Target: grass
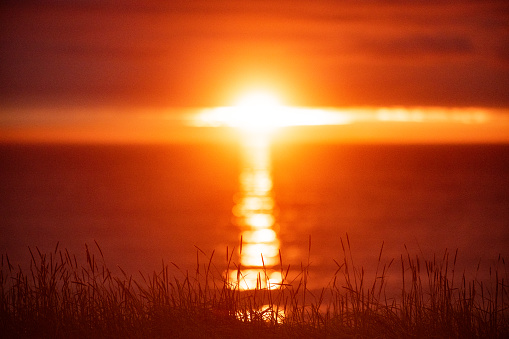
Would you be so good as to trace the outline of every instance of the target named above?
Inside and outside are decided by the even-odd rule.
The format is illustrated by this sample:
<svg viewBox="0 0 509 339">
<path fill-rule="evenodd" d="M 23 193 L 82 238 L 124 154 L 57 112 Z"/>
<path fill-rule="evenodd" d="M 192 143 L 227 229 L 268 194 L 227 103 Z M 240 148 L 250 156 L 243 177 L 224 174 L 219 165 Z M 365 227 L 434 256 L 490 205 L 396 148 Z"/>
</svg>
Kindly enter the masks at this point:
<svg viewBox="0 0 509 339">
<path fill-rule="evenodd" d="M 120 338 L 226 338 L 230 337 L 255 338 L 266 337 L 289 338 L 302 337 L 327 338 L 509 338 L 509 312 L 507 276 L 504 259 L 500 257 L 496 267 L 490 269 L 490 279 L 480 281 L 476 279 L 468 280 L 465 275 L 455 276 L 456 252 L 452 258 L 449 252 L 427 261 L 407 253 L 387 262 L 382 261 L 382 246 L 375 275 L 369 280 L 362 267 L 354 266 L 348 235 L 342 245 L 343 260 L 336 262 L 337 269 L 328 286 L 318 291 L 308 289 L 309 263 L 295 270 L 287 266 L 280 265 L 283 282 L 274 289 L 262 288 L 268 272 L 259 275 L 259 288 L 248 291 L 241 290 L 242 269 L 232 261 L 235 250 L 226 250 L 225 263 L 228 273 L 214 265 L 214 252 L 209 257 L 198 248 L 196 268 L 191 272 L 180 270 L 176 264 L 162 264 L 161 270 L 148 275 L 140 273 L 136 279 L 120 269 L 115 275 L 105 264 L 100 247 L 85 250 L 86 259 L 80 263 L 74 255 L 57 247 L 50 253 L 29 250 L 32 256 L 30 268 L 25 271 L 10 264 L 7 254 L 2 256 L 0 282 L 0 332 L 4 338 Z M 396 286 L 389 287 L 389 272 L 396 271 L 399 278 Z M 237 272 L 238 279 L 230 280 L 230 271 Z M 397 295 L 390 295 L 389 290 L 398 290 Z"/>
</svg>

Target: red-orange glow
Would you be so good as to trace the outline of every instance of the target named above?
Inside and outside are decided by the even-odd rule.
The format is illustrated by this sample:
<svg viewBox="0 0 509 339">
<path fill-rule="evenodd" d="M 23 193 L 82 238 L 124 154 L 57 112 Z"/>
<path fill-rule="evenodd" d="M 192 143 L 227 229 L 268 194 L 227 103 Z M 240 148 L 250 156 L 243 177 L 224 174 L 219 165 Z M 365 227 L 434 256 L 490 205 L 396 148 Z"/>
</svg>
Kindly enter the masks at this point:
<svg viewBox="0 0 509 339">
<path fill-rule="evenodd" d="M 235 201 L 235 205 L 232 210 L 235 222 L 240 229 L 243 241 L 243 245 L 240 255 L 240 261 L 242 277 L 237 281 L 236 271 L 231 273 L 231 280 L 236 283 L 240 289 L 269 288 L 277 288 L 281 282 L 281 277 L 275 274 L 274 266 L 278 264 L 279 240 L 276 231 L 276 220 L 269 150 L 269 137 L 266 132 L 264 125 L 243 135 L 242 144 L 242 150 L 244 159 L 242 172 L 240 176 L 240 189 Z M 261 103 L 272 107 L 273 103 L 272 99 Z M 244 100 L 242 104 L 247 104 L 251 107 L 259 102 L 251 103 Z M 248 99 L 256 98 L 256 100 L 269 98 L 265 96 L 257 96 Z"/>
<path fill-rule="evenodd" d="M 217 106 L 229 103 L 238 90 L 251 86 L 272 86 L 287 91 L 288 104 L 311 106 L 347 106 L 426 105 L 507 107 L 508 68 L 507 53 L 507 3 L 503 1 L 392 2 L 272 1 L 235 2 L 217 0 L 192 2 L 176 1 L 167 2 L 157 1 L 133 3 L 119 8 L 109 1 L 93 2 L 75 2 L 61 6 L 51 2 L 9 2 L 2 5 L 2 80 L 0 84 L 1 99 L 6 102 L 98 104 L 135 104 L 145 106 Z"/>
<path fill-rule="evenodd" d="M 279 288 L 282 278 L 281 273 L 276 271 L 271 272 L 267 272 L 262 269 L 243 269 L 239 278 L 239 288 L 242 290 L 251 290 L 256 288 L 261 289 L 275 289 Z M 232 271 L 230 275 L 230 281 L 237 281 L 237 271 Z"/>
<path fill-rule="evenodd" d="M 328 143 L 509 143 L 509 111 L 503 109 L 481 108 L 444 108 L 438 107 L 398 108 L 315 108 L 281 106 L 277 109 L 281 118 L 258 127 L 251 131 L 236 124 L 237 106 L 208 109 L 164 110 L 138 110 L 134 109 L 126 110 L 97 108 L 92 111 L 71 109 L 13 109 L 0 111 L 0 142 L 142 143 L 222 143 L 237 144 L 242 137 L 243 142 L 260 143 L 263 138 L 251 138 L 249 142 L 245 137 L 252 132 L 259 133 L 263 130 L 270 132 L 272 141 Z M 270 178 L 263 179 L 263 172 L 246 174 L 245 182 L 257 180 L 260 189 L 270 184 Z"/>
<path fill-rule="evenodd" d="M 269 228 L 264 228 L 264 229 L 253 231 L 247 231 L 243 232 L 243 240 L 247 242 L 248 243 L 271 243 L 277 240 L 277 236 L 276 232 Z"/>
</svg>

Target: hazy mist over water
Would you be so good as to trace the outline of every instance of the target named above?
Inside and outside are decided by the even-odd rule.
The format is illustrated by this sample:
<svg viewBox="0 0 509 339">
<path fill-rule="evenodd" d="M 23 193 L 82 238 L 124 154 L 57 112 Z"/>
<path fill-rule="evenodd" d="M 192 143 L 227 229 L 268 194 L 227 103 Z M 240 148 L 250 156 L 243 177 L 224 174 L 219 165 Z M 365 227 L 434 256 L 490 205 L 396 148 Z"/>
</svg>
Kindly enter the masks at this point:
<svg viewBox="0 0 509 339">
<path fill-rule="evenodd" d="M 287 142 L 338 143 L 509 143 L 509 109 L 482 107 L 368 107 L 305 107 L 280 105 L 270 108 L 265 107 L 252 109 L 238 106 L 171 108 L 106 106 L 102 107 L 4 107 L 0 108 L 0 142 L 47 143 L 112 143 L 130 144 L 139 143 L 177 144 L 225 142 L 235 145 L 247 128 L 271 127 L 274 139 Z"/>
<path fill-rule="evenodd" d="M 0 181 L 2 196 L 0 211 L 0 252 L 9 254 L 13 262 L 29 263 L 28 246 L 49 251 L 57 244 L 79 254 L 83 252 L 85 243 L 99 242 L 109 265 L 118 265 L 132 272 L 159 269 L 162 260 L 193 269 L 196 259 L 196 246 L 210 254 L 214 248 L 222 259 L 227 248 L 239 247 L 240 230 L 232 221 L 233 198 L 239 189 L 241 149 L 238 145 L 86 145 L 4 144 L 0 147 Z M 308 261 L 308 241 L 311 236 L 311 264 L 317 271 L 334 273 L 335 265 L 332 259 L 341 257 L 340 237 L 348 233 L 357 262 L 368 267 L 376 263 L 383 240 L 386 258 L 398 257 L 405 252 L 404 245 L 413 253 L 426 256 L 441 255 L 446 248 L 452 251 L 459 249 L 459 266 L 474 270 L 480 258 L 486 263 L 497 258 L 498 254 L 507 257 L 509 238 L 509 145 L 334 145 L 288 144 L 276 143 L 271 150 L 273 189 L 276 204 L 275 215 L 283 259 L 294 267 Z"/>
</svg>

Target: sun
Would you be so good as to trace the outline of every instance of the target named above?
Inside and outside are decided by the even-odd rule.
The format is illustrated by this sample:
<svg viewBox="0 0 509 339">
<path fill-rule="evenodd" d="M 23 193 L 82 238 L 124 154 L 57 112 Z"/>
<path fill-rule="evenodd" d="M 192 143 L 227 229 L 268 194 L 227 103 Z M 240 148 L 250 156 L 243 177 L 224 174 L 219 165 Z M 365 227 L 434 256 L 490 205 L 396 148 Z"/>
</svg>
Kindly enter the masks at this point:
<svg viewBox="0 0 509 339">
<path fill-rule="evenodd" d="M 252 132 L 270 132 L 281 126 L 286 126 L 292 123 L 291 116 L 290 107 L 283 105 L 279 95 L 273 91 L 262 89 L 257 89 L 244 92 L 235 100 L 231 106 L 219 107 L 205 110 L 199 117 L 200 125 L 211 126 L 227 126 L 237 128 L 243 131 Z"/>
<path fill-rule="evenodd" d="M 236 126 L 246 130 L 257 131 L 269 131 L 275 128 L 286 124 L 284 115 L 285 107 L 276 93 L 263 90 L 256 90 L 244 93 L 237 99 L 233 107 L 234 111 L 233 121 Z"/>
<path fill-rule="evenodd" d="M 274 93 L 268 91 L 260 90 L 256 90 L 245 93 L 237 99 L 235 106 L 240 107 L 247 108 L 270 109 L 282 106 L 280 100 L 279 96 Z"/>
<path fill-rule="evenodd" d="M 345 124 L 350 122 L 350 117 L 340 113 L 317 108 L 296 107 L 285 105 L 277 92 L 266 89 L 255 89 L 244 92 L 235 100 L 231 106 L 218 107 L 203 110 L 196 120 L 196 125 L 201 126 L 209 126 L 218 127 L 225 126 L 237 128 L 243 131 L 261 133 L 271 133 L 281 127 L 296 126 L 329 125 Z"/>
</svg>

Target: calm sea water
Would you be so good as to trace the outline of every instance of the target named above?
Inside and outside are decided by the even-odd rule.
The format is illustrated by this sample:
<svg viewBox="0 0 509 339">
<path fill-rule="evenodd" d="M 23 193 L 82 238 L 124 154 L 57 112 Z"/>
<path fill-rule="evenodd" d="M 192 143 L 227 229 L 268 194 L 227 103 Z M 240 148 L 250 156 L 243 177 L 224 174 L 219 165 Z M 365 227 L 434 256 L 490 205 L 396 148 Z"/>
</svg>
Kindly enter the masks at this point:
<svg viewBox="0 0 509 339">
<path fill-rule="evenodd" d="M 429 258 L 434 254 L 441 256 L 445 250 L 459 250 L 458 265 L 468 270 L 476 267 L 479 259 L 489 264 L 501 254 L 507 258 L 509 251 L 509 145 L 327 145 L 279 144 L 272 147 L 272 171 L 276 208 L 277 229 L 284 261 L 296 267 L 309 260 L 320 275 L 335 271 L 334 260 L 342 259 L 341 240 L 348 233 L 356 263 L 369 267 L 375 264 L 384 241 L 384 258 L 400 257 L 405 251 L 405 244 L 410 253 Z M 232 221 L 233 198 L 238 190 L 241 165 L 241 148 L 235 145 L 0 145 L 0 252 L 9 254 L 12 262 L 29 262 L 28 246 L 50 252 L 57 243 L 76 253 L 83 253 L 85 243 L 95 247 L 94 240 L 100 244 L 108 264 L 136 272 L 157 270 L 162 261 L 175 263 L 185 269 L 195 267 L 197 246 L 208 254 L 215 250 L 218 261 L 224 261 L 226 248 L 238 247 L 240 231 Z"/>
</svg>

